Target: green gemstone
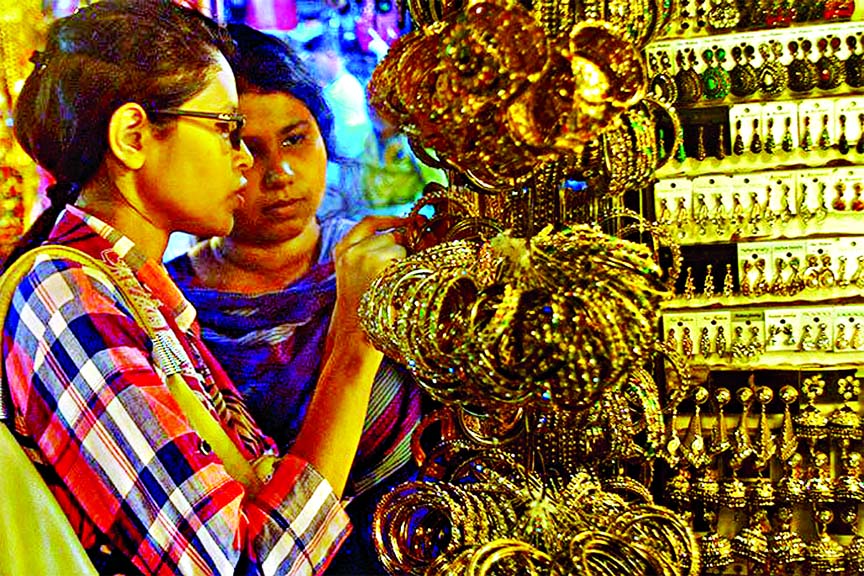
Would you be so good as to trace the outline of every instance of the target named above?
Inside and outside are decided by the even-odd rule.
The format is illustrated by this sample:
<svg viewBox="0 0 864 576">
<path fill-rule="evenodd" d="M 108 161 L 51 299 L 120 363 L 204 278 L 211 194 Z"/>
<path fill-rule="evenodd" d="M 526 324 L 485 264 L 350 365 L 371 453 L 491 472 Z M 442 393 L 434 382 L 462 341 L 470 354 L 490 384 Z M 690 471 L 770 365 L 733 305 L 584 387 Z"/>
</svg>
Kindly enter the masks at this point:
<svg viewBox="0 0 864 576">
<path fill-rule="evenodd" d="M 726 55 L 725 49 L 721 48 L 718 48 L 717 52 L 717 56 L 718 60 L 722 60 L 725 59 Z"/>
</svg>

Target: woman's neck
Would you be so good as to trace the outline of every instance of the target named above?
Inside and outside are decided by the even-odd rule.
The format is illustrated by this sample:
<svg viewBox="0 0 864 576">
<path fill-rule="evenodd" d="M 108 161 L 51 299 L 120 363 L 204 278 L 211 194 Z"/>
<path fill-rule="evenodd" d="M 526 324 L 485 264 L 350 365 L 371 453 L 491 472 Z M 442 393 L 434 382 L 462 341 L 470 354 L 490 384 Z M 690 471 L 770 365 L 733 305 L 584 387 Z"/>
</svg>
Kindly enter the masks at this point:
<svg viewBox="0 0 864 576">
<path fill-rule="evenodd" d="M 283 289 L 305 275 L 318 259 L 320 229 L 317 224 L 306 229 L 298 236 L 286 241 L 275 243 L 248 243 L 229 237 L 211 239 L 206 250 L 193 254 L 193 265 L 199 278 L 210 288 L 249 294 L 262 293 Z"/>
<path fill-rule="evenodd" d="M 115 181 L 97 176 L 83 188 L 75 205 L 110 225 L 128 238 L 148 257 L 161 262 L 168 240 L 169 232 L 158 225 L 148 218 L 142 209 L 133 205 L 120 190 Z"/>
</svg>

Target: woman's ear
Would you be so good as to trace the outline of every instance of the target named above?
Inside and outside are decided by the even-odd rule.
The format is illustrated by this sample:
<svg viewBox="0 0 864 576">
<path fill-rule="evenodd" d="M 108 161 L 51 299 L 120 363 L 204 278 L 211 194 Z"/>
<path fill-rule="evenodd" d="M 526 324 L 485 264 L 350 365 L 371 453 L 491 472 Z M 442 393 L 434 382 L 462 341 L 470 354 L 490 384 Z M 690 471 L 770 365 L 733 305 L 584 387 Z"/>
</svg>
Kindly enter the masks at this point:
<svg viewBox="0 0 864 576">
<path fill-rule="evenodd" d="M 145 159 L 145 144 L 150 134 L 151 126 L 145 110 L 138 103 L 128 102 L 119 107 L 111 116 L 108 129 L 108 143 L 111 151 L 118 161 L 129 169 L 134 170 L 140 169 L 144 165 Z"/>
</svg>

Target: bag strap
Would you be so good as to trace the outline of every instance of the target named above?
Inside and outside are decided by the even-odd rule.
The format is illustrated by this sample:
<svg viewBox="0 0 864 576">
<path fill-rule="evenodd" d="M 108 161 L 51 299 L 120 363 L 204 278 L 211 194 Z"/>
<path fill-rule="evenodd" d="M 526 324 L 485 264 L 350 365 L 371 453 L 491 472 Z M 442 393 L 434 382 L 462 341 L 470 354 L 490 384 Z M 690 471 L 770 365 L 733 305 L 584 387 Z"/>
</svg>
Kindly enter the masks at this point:
<svg viewBox="0 0 864 576">
<path fill-rule="evenodd" d="M 172 368 L 161 365 L 159 350 L 163 351 L 167 340 L 158 335 L 141 303 L 131 296 L 122 282 L 117 282 L 111 270 L 105 263 L 77 249 L 62 245 L 43 245 L 29 251 L 13 263 L 0 279 L 0 350 L 2 350 L 2 331 L 15 291 L 23 278 L 30 270 L 38 257 L 69 260 L 84 266 L 97 269 L 111 279 L 139 326 L 146 331 L 154 344 L 154 358 L 166 374 L 166 384 L 192 427 L 210 446 L 223 463 L 227 472 L 236 480 L 240 482 L 254 495 L 262 488 L 262 482 L 251 464 L 242 454 L 221 425 L 191 389 L 177 367 Z M 6 391 L 5 362 L 0 362 L 0 420 L 12 417 L 11 398 Z M 170 347 L 172 354 L 186 356 L 185 350 Z"/>
</svg>

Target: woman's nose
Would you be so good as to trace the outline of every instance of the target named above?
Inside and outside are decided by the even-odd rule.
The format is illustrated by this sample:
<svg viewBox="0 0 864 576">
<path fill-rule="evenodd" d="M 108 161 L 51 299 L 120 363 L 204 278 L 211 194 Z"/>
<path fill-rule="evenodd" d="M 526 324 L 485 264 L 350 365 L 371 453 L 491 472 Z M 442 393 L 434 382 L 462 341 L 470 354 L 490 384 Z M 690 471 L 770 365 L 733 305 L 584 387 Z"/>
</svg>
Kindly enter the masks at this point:
<svg viewBox="0 0 864 576">
<path fill-rule="evenodd" d="M 280 185 L 293 179 L 295 174 L 290 164 L 285 160 L 280 160 L 280 161 L 269 166 L 264 178 L 264 185 L 270 187 Z"/>
</svg>

